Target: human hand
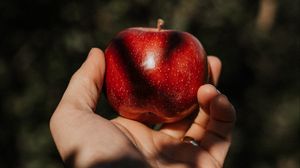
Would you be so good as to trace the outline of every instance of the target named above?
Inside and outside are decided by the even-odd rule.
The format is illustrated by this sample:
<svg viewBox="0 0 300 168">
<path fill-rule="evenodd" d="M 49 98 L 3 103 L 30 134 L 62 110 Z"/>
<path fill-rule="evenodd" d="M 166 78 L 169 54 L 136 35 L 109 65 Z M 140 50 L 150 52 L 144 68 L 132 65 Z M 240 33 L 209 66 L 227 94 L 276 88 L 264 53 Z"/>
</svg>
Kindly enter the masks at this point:
<svg viewBox="0 0 300 168">
<path fill-rule="evenodd" d="M 166 124 L 159 130 L 154 130 L 139 122 L 120 117 L 110 120 L 104 118 L 94 113 L 101 92 L 105 70 L 105 63 L 104 56 L 101 50 L 92 48 L 87 59 L 79 69 L 72 77 L 68 86 L 61 100 L 50 121 L 50 126 L 51 132 L 58 150 L 64 162 L 70 167 L 166 167 L 170 168 L 175 167 L 193 167 L 218 168 L 222 166 L 231 142 L 231 132 L 234 125 L 235 117 L 235 111 L 232 105 L 224 95 L 218 92 L 214 86 L 209 84 L 200 87 L 197 94 L 199 103 L 201 107 L 196 116 L 191 116 L 183 120 L 176 123 Z M 215 57 L 209 56 L 208 60 L 211 70 L 213 84 L 217 82 L 221 68 L 221 62 Z M 192 137 L 198 144 L 184 143 L 182 140 L 183 137 Z"/>
</svg>

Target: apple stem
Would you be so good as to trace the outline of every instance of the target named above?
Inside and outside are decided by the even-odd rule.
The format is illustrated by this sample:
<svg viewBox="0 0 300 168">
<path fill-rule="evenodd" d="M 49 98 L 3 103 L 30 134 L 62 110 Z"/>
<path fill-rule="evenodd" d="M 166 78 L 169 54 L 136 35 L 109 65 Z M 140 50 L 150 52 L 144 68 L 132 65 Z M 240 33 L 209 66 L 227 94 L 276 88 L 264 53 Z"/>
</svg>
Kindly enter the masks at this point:
<svg viewBox="0 0 300 168">
<path fill-rule="evenodd" d="M 159 18 L 157 21 L 157 28 L 159 32 L 162 28 L 164 24 L 164 20 Z"/>
</svg>

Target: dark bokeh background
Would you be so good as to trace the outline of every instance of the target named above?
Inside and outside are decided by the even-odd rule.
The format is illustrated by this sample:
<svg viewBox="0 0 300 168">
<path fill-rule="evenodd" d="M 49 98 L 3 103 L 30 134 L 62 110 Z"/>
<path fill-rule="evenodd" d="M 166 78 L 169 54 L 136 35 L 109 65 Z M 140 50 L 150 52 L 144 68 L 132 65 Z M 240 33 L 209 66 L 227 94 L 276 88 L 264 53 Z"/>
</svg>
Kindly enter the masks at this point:
<svg viewBox="0 0 300 168">
<path fill-rule="evenodd" d="M 208 54 L 217 55 L 223 62 L 223 71 L 218 88 L 230 98 L 237 108 L 238 118 L 231 149 L 225 167 L 268 168 L 300 168 L 299 159 L 299 92 L 299 51 L 300 41 L 299 12 L 300 2 L 293 0 L 185 0 L 162 1 L 138 0 L 110 0 L 74 1 L 52 0 L 29 1 L 7 0 L 0 2 L 0 103 L 0 151 L 0 167 L 7 168 L 21 167 L 28 168 L 50 168 L 63 167 L 49 132 L 48 121 L 67 85 L 69 79 L 84 60 L 91 47 L 97 47 L 104 49 L 117 32 L 127 27 L 140 26 L 155 26 L 157 18 L 164 18 L 167 28 L 190 32 L 201 40 L 206 49 Z"/>
</svg>

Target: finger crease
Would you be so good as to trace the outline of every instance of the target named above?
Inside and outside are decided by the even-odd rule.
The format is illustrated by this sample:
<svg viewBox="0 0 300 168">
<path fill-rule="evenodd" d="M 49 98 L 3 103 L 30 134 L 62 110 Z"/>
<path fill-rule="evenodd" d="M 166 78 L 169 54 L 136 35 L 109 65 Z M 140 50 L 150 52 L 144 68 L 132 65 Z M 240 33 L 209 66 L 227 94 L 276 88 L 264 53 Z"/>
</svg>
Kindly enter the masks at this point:
<svg viewBox="0 0 300 168">
<path fill-rule="evenodd" d="M 236 121 L 234 120 L 229 121 L 220 119 L 213 117 L 212 118 L 212 119 L 218 122 L 225 123 L 234 123 Z"/>
<path fill-rule="evenodd" d="M 207 129 L 205 128 L 207 127 L 202 124 L 195 122 L 192 123 L 196 125 L 197 125 L 202 128 L 205 129 Z"/>
<path fill-rule="evenodd" d="M 223 140 L 228 141 L 228 138 L 226 136 L 222 135 L 219 133 L 215 131 L 209 129 L 208 128 L 207 133 L 213 134 L 212 135 L 217 137 Z"/>
</svg>

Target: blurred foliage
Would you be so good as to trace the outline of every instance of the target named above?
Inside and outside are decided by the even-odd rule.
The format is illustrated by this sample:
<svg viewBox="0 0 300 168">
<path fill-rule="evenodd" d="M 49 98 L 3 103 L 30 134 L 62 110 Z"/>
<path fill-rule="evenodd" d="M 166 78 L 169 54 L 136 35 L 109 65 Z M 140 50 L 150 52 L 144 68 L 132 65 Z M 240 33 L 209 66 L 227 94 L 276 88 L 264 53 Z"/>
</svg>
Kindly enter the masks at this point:
<svg viewBox="0 0 300 168">
<path fill-rule="evenodd" d="M 180 0 L 166 1 L 158 0 L 154 1 L 146 0 L 101 0 L 81 1 L 47 0 L 33 1 L 4 0 L 0 2 L 0 31 L 1 35 L 0 46 L 0 110 L 0 146 L 1 152 L 0 167 L 48 168 L 63 167 L 50 134 L 48 125 L 49 119 L 64 91 L 72 74 L 79 68 L 91 47 L 98 47 L 104 49 L 117 32 L 128 27 L 139 26 L 155 26 L 157 18 L 163 18 L 166 23 L 166 28 L 176 29 L 194 34 L 204 45 L 208 54 L 217 55 L 223 62 L 223 71 L 218 88 L 232 100 L 238 111 L 238 119 L 233 138 L 233 144 L 226 162 L 225 167 L 282 168 L 300 168 L 299 159 L 299 89 L 299 61 L 300 33 L 299 20 L 299 1 L 289 0 L 212 0 L 208 1 L 200 0 Z M 108 111 L 109 107 L 102 100 L 99 114 L 111 115 Z"/>
</svg>

